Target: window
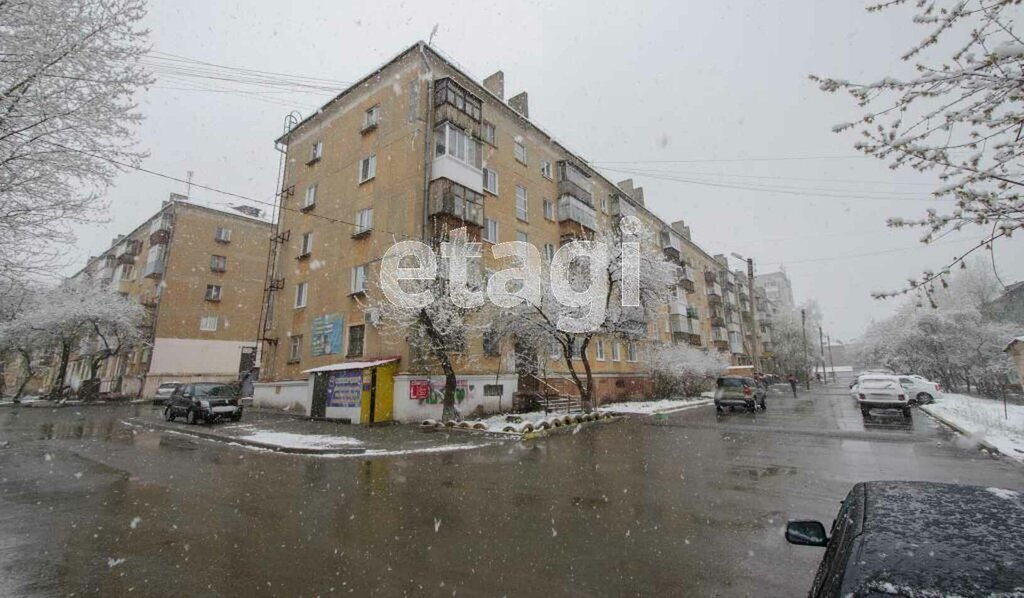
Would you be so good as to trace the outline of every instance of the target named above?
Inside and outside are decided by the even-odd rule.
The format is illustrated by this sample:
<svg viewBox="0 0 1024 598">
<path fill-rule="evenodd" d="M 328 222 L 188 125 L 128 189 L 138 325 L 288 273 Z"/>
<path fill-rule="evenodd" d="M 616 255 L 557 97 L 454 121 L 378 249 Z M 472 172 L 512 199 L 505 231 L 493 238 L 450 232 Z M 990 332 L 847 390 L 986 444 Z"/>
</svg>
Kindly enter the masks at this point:
<svg viewBox="0 0 1024 598">
<path fill-rule="evenodd" d="M 528 197 L 527 190 L 521 186 L 516 186 L 516 216 L 519 220 L 528 221 Z"/>
<path fill-rule="evenodd" d="M 551 341 L 549 346 L 550 356 L 552 359 L 556 359 L 562 356 L 562 349 L 560 343 L 557 341 Z"/>
<path fill-rule="evenodd" d="M 302 234 L 299 257 L 301 258 L 308 257 L 311 253 L 313 242 L 313 232 L 307 232 Z"/>
<path fill-rule="evenodd" d="M 365 327 L 364 325 L 355 325 L 349 327 L 349 339 L 347 357 L 358 357 L 363 356 Z"/>
<path fill-rule="evenodd" d="M 552 165 L 550 161 L 544 160 L 541 163 L 540 171 L 543 176 L 548 179 L 553 179 L 553 174 Z M 523 160 L 525 161 L 525 152 Z"/>
<path fill-rule="evenodd" d="M 465 113 L 478 122 L 481 120 L 481 110 L 482 106 L 481 101 L 449 78 L 445 78 L 438 81 L 435 87 L 435 106 L 440 106 L 444 104 L 448 104 Z"/>
<path fill-rule="evenodd" d="M 521 231 L 517 231 L 516 240 L 520 242 L 527 243 L 528 243 L 528 234 L 525 232 Z"/>
<path fill-rule="evenodd" d="M 289 362 L 297 362 L 301 360 L 303 335 L 294 335 L 290 337 L 288 359 Z"/>
<path fill-rule="evenodd" d="M 555 221 L 555 207 L 552 201 L 545 199 L 543 202 L 543 210 L 544 218 L 551 221 Z"/>
<path fill-rule="evenodd" d="M 601 209 L 604 214 L 609 214 L 609 198 L 606 196 L 602 196 L 600 201 L 600 205 Z"/>
<path fill-rule="evenodd" d="M 217 242 L 226 243 L 230 242 L 231 234 L 231 229 L 226 228 L 222 227 L 217 227 L 215 235 L 215 239 Z"/>
<path fill-rule="evenodd" d="M 500 397 L 504 395 L 503 391 L 504 389 L 503 384 L 485 384 L 483 391 L 485 397 L 492 396 L 496 396 Z"/>
<path fill-rule="evenodd" d="M 500 357 L 500 338 L 496 331 L 491 328 L 487 328 L 483 334 L 483 352 L 485 356 L 492 357 Z"/>
<path fill-rule="evenodd" d="M 619 342 L 614 342 L 612 345 L 612 361 L 618 362 L 621 358 L 621 347 Z"/>
<path fill-rule="evenodd" d="M 351 280 L 351 290 L 352 294 L 365 292 L 367 289 L 367 264 L 357 266 L 352 269 Z"/>
<path fill-rule="evenodd" d="M 486 122 L 483 122 L 481 132 L 483 140 L 484 141 L 493 146 L 496 146 L 496 131 L 495 127 L 492 123 Z"/>
<path fill-rule="evenodd" d="M 302 282 L 297 285 L 296 290 L 294 306 L 297 309 L 306 307 L 307 302 L 308 286 L 308 282 Z"/>
<path fill-rule="evenodd" d="M 572 359 L 577 360 L 582 359 L 582 342 L 575 338 L 572 340 L 571 351 Z"/>
<path fill-rule="evenodd" d="M 373 208 L 367 208 L 362 210 L 357 213 L 355 234 L 358 235 L 365 233 L 373 229 Z"/>
<path fill-rule="evenodd" d="M 499 226 L 497 221 L 485 217 L 485 227 L 483 233 L 483 240 L 492 243 L 498 243 L 498 234 Z"/>
<path fill-rule="evenodd" d="M 483 189 L 491 194 L 498 195 L 498 174 L 496 171 L 485 168 L 483 170 Z"/>
<path fill-rule="evenodd" d="M 599 361 L 605 361 L 605 353 L 604 344 L 602 340 L 598 340 L 596 346 L 596 359 Z"/>
<path fill-rule="evenodd" d="M 552 261 L 556 251 L 556 249 L 554 245 L 550 243 L 544 243 L 544 257 L 549 264 Z"/>
<path fill-rule="evenodd" d="M 213 272 L 226 272 L 226 256 L 215 255 L 211 255 L 210 270 Z"/>
<path fill-rule="evenodd" d="M 200 331 L 216 331 L 218 324 L 218 316 L 215 315 L 211 316 L 202 316 L 200 324 Z"/>
<path fill-rule="evenodd" d="M 305 196 L 303 206 L 303 208 L 310 208 L 314 206 L 316 202 L 317 188 L 317 184 L 314 183 L 306 188 Z"/>
<path fill-rule="evenodd" d="M 129 281 L 134 279 L 134 270 L 133 265 L 129 264 L 123 264 L 121 272 L 121 280 Z"/>
<path fill-rule="evenodd" d="M 376 156 L 373 154 L 363 159 L 360 163 L 359 183 L 361 184 L 374 178 L 375 178 L 376 164 Z"/>
<path fill-rule="evenodd" d="M 222 287 L 219 285 L 207 285 L 206 290 L 205 299 L 208 301 L 212 301 L 216 302 L 221 300 L 221 295 Z"/>
<path fill-rule="evenodd" d="M 364 118 L 363 129 L 368 130 L 378 125 L 380 112 L 380 105 L 376 105 L 365 111 Z"/>
<path fill-rule="evenodd" d="M 636 362 L 638 359 L 638 355 L 637 346 L 635 342 L 629 342 L 627 345 L 627 360 L 631 362 Z"/>
<path fill-rule="evenodd" d="M 480 143 L 461 129 L 449 123 L 444 123 L 435 130 L 435 158 L 447 155 L 466 164 L 478 169 L 482 168 L 482 151 Z"/>
<path fill-rule="evenodd" d="M 526 164 L 527 160 L 526 148 L 521 139 L 515 139 L 514 152 L 515 159 L 524 164 Z"/>
<path fill-rule="evenodd" d="M 306 164 L 311 164 L 317 162 L 322 157 L 323 145 L 323 141 L 317 141 L 311 146 L 311 150 L 310 159 Z"/>
</svg>

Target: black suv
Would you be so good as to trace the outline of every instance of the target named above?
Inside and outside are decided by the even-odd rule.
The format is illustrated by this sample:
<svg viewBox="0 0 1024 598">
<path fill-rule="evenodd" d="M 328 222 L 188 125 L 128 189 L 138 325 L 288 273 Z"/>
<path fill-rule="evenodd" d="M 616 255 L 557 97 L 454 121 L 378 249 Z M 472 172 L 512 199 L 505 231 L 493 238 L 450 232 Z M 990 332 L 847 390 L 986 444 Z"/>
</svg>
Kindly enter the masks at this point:
<svg viewBox="0 0 1024 598">
<path fill-rule="evenodd" d="M 856 484 L 844 500 L 828 537 L 823 525 L 816 521 L 792 521 L 787 524 L 786 539 L 793 544 L 827 547 L 809 593 L 811 597 L 854 596 L 1017 596 L 1024 587 L 1024 567 L 1020 564 L 1024 549 L 1024 493 L 1004 489 L 926 482 L 869 482 Z"/>
<path fill-rule="evenodd" d="M 171 395 L 164 410 L 164 419 L 171 422 L 177 417 L 184 417 L 188 423 L 193 424 L 203 421 L 208 422 L 223 420 L 239 421 L 242 416 L 242 408 L 239 403 L 238 394 L 235 387 L 227 384 L 217 383 L 186 383 L 178 386 Z"/>
</svg>

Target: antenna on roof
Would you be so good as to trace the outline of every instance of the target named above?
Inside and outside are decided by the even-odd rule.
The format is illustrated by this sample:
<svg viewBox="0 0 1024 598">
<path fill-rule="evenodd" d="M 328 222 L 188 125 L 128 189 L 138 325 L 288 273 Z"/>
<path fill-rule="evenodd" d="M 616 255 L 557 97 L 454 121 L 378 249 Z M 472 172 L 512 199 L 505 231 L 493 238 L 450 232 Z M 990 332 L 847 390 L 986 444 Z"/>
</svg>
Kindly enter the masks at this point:
<svg viewBox="0 0 1024 598">
<path fill-rule="evenodd" d="M 432 42 L 438 30 L 439 26 L 439 24 L 435 24 L 433 27 L 428 39 L 428 45 L 432 45 Z"/>
<path fill-rule="evenodd" d="M 187 185 L 186 198 L 190 198 L 191 189 L 194 172 L 190 170 L 187 173 Z"/>
</svg>

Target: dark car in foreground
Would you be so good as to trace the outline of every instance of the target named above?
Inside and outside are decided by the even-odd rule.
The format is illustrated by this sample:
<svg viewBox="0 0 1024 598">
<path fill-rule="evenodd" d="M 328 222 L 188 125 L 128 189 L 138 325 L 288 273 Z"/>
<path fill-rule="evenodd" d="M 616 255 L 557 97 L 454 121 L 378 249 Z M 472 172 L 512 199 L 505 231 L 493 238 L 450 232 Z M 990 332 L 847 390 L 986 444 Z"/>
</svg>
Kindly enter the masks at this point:
<svg viewBox="0 0 1024 598">
<path fill-rule="evenodd" d="M 164 410 L 164 417 L 168 422 L 182 416 L 188 423 L 211 422 L 222 420 L 239 421 L 242 416 L 243 409 L 239 402 L 237 390 L 233 385 L 215 383 L 188 383 L 180 385 L 173 391 Z"/>
<path fill-rule="evenodd" d="M 827 547 L 809 594 L 813 597 L 850 596 L 1021 596 L 1024 589 L 1024 493 L 1005 489 L 927 482 L 878 481 L 856 484 L 844 500 L 828 536 L 822 523 L 815 521 L 792 521 L 787 525 L 786 538 L 792 544 Z"/>
<path fill-rule="evenodd" d="M 715 406 L 718 413 L 723 413 L 726 409 L 733 410 L 738 407 L 753 411 L 757 408 L 766 409 L 766 400 L 767 390 L 763 384 L 751 377 L 737 376 L 724 376 L 717 378 L 714 399 Z"/>
</svg>

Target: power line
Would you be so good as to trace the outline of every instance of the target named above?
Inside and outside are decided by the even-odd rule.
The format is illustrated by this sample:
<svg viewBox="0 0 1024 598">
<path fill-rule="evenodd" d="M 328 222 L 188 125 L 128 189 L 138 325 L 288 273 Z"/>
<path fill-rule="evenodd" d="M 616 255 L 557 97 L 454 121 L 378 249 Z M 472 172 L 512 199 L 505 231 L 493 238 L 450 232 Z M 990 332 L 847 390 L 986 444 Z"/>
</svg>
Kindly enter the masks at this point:
<svg viewBox="0 0 1024 598">
<path fill-rule="evenodd" d="M 826 183 L 849 184 L 858 184 L 899 185 L 936 187 L 934 183 L 927 183 L 895 181 L 846 179 L 828 178 L 793 177 L 765 175 L 755 175 L 719 172 L 665 170 L 644 170 L 642 172 L 653 174 L 693 176 L 714 176 L 728 178 L 783 180 Z"/>
<path fill-rule="evenodd" d="M 911 250 L 920 249 L 938 246 L 955 245 L 960 245 L 966 243 L 977 243 L 974 239 L 962 240 L 950 241 L 943 243 L 920 244 L 915 246 L 910 246 L 879 251 L 862 253 L 801 260 L 770 262 L 758 262 L 765 266 L 809 263 L 835 261 L 896 253 L 900 253 Z"/>
<path fill-rule="evenodd" d="M 781 157 L 762 157 L 740 158 L 723 158 L 676 160 L 614 161 L 592 161 L 591 164 L 629 164 L 652 163 L 673 163 L 677 164 L 690 163 L 715 163 L 738 162 L 773 161 L 794 161 L 817 160 L 846 159 L 861 159 L 870 157 L 863 154 L 857 154 L 853 155 L 813 156 Z"/>
</svg>

